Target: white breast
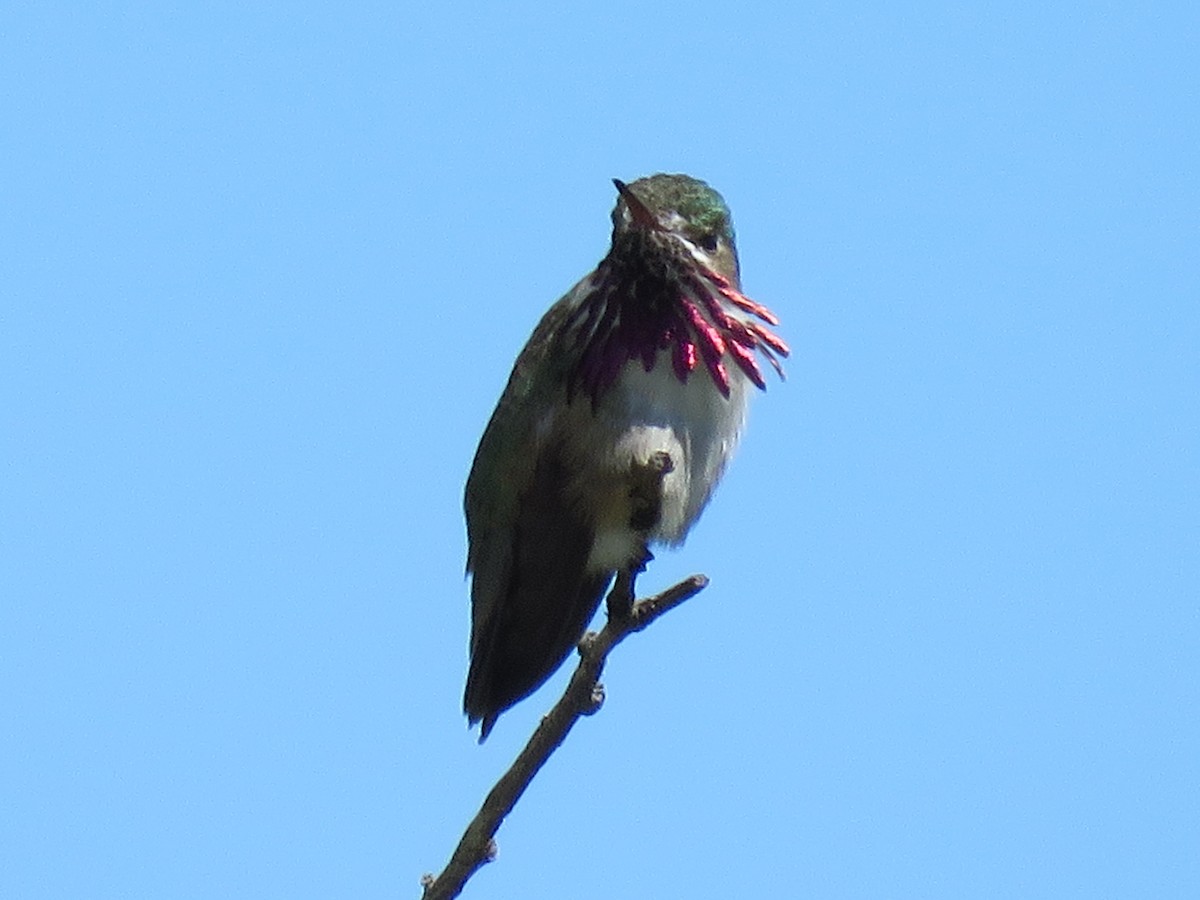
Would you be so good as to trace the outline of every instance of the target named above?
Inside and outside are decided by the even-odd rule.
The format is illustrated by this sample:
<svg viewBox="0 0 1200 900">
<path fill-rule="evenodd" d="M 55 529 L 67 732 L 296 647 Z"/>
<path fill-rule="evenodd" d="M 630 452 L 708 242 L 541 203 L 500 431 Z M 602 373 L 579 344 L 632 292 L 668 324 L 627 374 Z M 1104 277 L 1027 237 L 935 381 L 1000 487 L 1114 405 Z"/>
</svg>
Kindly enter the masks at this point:
<svg viewBox="0 0 1200 900">
<path fill-rule="evenodd" d="M 626 565 L 639 548 L 641 537 L 629 528 L 626 496 L 598 497 L 596 491 L 627 492 L 619 478 L 610 477 L 628 471 L 631 464 L 644 464 L 656 453 L 666 451 L 675 467 L 663 480 L 663 503 L 661 519 L 650 535 L 652 541 L 676 544 L 682 541 L 704 507 L 738 441 L 745 418 L 750 383 L 735 366 L 730 367 L 730 398 L 722 396 L 701 363 L 684 384 L 679 381 L 671 365 L 669 351 L 662 351 L 651 373 L 637 361 L 627 363 L 612 388 L 605 393 L 598 409 L 585 416 L 573 416 L 575 433 L 569 438 L 579 454 L 591 460 L 583 487 L 590 508 L 601 510 L 595 522 L 596 538 L 588 568 L 612 570 Z"/>
</svg>

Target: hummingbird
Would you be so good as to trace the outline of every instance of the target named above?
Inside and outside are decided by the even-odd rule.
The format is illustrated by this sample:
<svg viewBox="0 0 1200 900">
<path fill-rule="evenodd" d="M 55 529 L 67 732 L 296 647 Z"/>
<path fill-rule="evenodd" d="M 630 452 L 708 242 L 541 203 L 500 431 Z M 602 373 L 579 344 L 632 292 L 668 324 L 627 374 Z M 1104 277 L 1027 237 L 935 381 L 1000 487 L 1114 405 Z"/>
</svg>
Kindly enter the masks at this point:
<svg viewBox="0 0 1200 900">
<path fill-rule="evenodd" d="M 704 182 L 683 174 L 656 174 L 627 184 L 617 179 L 611 248 L 598 265 L 545 313 L 518 357 L 478 447 L 464 491 L 472 606 L 469 671 L 463 703 L 469 726 L 481 721 L 481 744 L 500 714 L 538 688 L 561 664 L 581 637 L 614 577 L 623 576 L 632 603 L 633 580 L 651 558 L 650 545 L 680 545 L 706 505 L 738 441 L 752 387 L 766 389 L 760 358 L 784 377 L 780 360 L 790 349 L 769 327 L 779 324 L 772 312 L 743 294 L 730 212 L 722 197 Z"/>
</svg>

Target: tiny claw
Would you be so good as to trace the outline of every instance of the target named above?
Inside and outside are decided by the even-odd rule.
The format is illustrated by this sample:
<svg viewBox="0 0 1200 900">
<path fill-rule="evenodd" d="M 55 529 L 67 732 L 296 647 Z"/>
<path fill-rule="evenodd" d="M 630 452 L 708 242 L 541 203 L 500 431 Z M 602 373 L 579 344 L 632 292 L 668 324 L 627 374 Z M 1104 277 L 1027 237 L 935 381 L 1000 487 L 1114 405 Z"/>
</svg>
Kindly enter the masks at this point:
<svg viewBox="0 0 1200 900">
<path fill-rule="evenodd" d="M 632 611 L 636 598 L 636 579 L 639 574 L 645 572 L 649 563 L 654 560 L 654 555 L 647 547 L 643 546 L 643 551 L 640 557 L 630 563 L 627 569 L 618 573 L 617 584 L 621 586 L 622 592 L 621 601 L 623 605 L 621 611 L 621 619 L 627 619 L 632 615 Z M 609 599 L 609 610 L 611 616 L 613 597 L 611 593 Z M 617 589 L 614 585 L 614 594 Z"/>
<path fill-rule="evenodd" d="M 618 621 L 625 621 L 630 617 L 634 601 L 634 591 L 633 587 L 634 577 L 629 571 L 623 570 L 617 573 L 616 579 L 606 601 L 609 618 Z"/>
</svg>

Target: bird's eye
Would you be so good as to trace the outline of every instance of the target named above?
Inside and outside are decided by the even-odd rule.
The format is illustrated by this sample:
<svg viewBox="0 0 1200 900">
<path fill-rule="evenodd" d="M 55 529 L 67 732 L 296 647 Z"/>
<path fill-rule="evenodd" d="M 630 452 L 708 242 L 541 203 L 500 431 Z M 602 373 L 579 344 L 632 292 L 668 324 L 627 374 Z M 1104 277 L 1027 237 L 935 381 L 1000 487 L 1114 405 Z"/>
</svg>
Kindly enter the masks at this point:
<svg viewBox="0 0 1200 900">
<path fill-rule="evenodd" d="M 700 235 L 696 241 L 697 245 L 707 252 L 711 253 L 717 250 L 719 243 L 719 236 L 715 232 Z"/>
</svg>

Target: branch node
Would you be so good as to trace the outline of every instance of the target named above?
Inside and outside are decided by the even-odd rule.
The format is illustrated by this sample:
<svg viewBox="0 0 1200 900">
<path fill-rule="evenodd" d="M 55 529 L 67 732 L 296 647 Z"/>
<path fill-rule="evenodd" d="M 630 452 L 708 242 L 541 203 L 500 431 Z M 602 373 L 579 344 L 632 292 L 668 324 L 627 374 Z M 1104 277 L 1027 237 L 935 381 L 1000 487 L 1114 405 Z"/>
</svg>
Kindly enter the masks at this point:
<svg viewBox="0 0 1200 900">
<path fill-rule="evenodd" d="M 601 683 L 597 682 L 592 688 L 591 694 L 580 708 L 580 715 L 585 716 L 589 716 L 593 715 L 601 709 L 606 698 L 605 686 Z"/>
<path fill-rule="evenodd" d="M 587 631 L 580 639 L 576 646 L 576 650 L 581 658 L 586 659 L 592 651 L 596 643 L 598 635 L 595 631 Z"/>
</svg>

